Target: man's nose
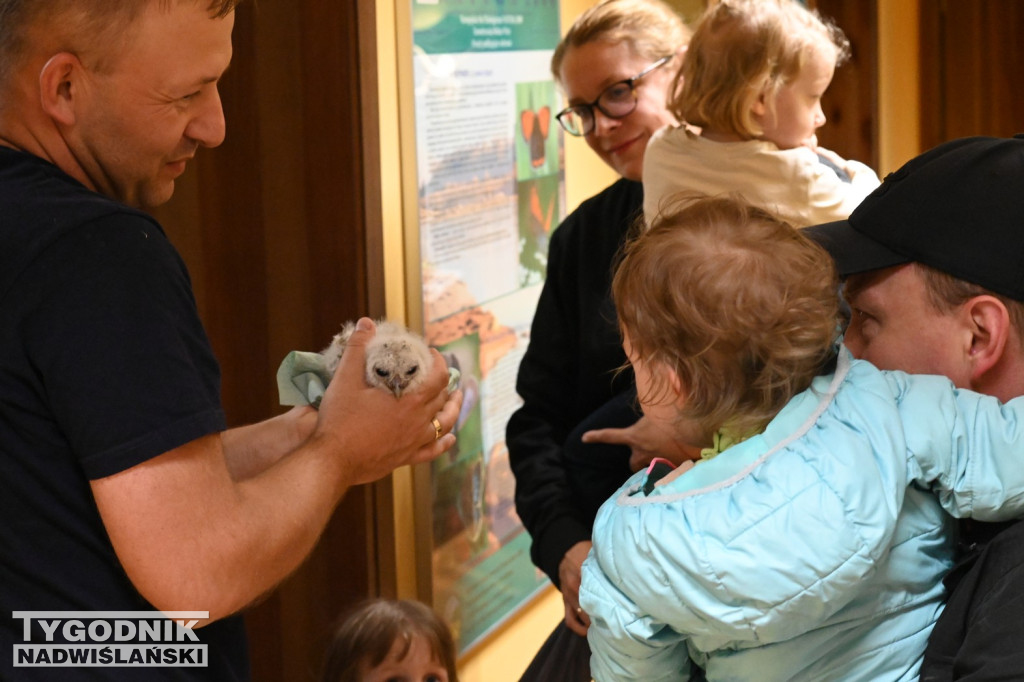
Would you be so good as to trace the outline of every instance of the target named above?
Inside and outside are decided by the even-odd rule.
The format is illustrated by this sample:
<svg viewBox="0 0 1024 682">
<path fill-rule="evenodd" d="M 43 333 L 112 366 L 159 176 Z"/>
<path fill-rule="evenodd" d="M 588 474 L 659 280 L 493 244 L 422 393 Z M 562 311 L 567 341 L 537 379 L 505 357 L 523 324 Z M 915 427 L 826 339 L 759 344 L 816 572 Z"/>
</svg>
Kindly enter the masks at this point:
<svg viewBox="0 0 1024 682">
<path fill-rule="evenodd" d="M 216 147 L 224 141 L 226 133 L 226 124 L 221 100 L 218 91 L 214 88 L 210 93 L 204 94 L 202 106 L 185 131 L 185 135 L 206 147 Z"/>
</svg>

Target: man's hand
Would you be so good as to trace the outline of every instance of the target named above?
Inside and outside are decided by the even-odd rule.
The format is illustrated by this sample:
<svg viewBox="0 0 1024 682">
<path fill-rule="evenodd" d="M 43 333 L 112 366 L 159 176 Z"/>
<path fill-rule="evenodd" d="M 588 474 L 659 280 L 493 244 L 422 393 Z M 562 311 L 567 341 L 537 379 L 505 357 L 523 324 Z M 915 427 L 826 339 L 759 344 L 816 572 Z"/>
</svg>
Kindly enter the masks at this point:
<svg viewBox="0 0 1024 682">
<path fill-rule="evenodd" d="M 612 428 L 587 431 L 582 437 L 583 443 L 602 443 L 627 446 L 631 448 L 630 469 L 635 472 L 644 468 L 656 457 L 661 457 L 678 465 L 685 461 L 699 457 L 699 448 L 682 443 L 677 433 L 667 426 L 650 420 L 646 417 L 642 417 L 636 422 L 627 428 Z"/>
<path fill-rule="evenodd" d="M 571 547 L 566 553 L 559 565 L 559 577 L 565 610 L 565 622 L 568 628 L 579 635 L 586 636 L 590 623 L 589 617 L 579 605 L 579 592 L 581 581 L 581 571 L 582 565 L 592 545 L 591 541 L 581 541 Z"/>
<path fill-rule="evenodd" d="M 462 400 L 462 391 L 447 392 L 448 376 L 447 365 L 436 350 L 431 350 L 433 364 L 422 386 L 397 398 L 387 391 L 366 385 L 365 377 L 365 348 L 375 329 L 371 320 L 363 318 L 350 338 L 335 375 L 327 389 L 320 407 L 319 420 L 313 437 L 336 440 L 336 450 L 349 464 L 348 484 L 367 483 L 381 478 L 400 466 L 432 460 L 455 444 L 455 437 L 451 432 L 458 416 Z M 435 418 L 440 429 L 440 438 L 434 423 Z"/>
</svg>

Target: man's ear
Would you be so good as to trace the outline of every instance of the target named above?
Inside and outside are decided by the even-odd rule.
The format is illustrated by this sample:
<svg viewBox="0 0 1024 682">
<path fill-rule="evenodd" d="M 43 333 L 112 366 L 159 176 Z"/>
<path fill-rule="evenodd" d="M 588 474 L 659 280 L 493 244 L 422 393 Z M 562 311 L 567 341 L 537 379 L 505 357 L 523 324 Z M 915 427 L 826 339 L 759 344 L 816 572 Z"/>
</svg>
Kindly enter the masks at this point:
<svg viewBox="0 0 1024 682">
<path fill-rule="evenodd" d="M 79 93 L 79 79 L 84 72 L 84 68 L 77 56 L 67 52 L 61 52 L 50 58 L 42 68 L 39 78 L 41 105 L 44 111 L 57 122 L 66 126 L 74 124 L 76 119 L 75 100 Z"/>
<path fill-rule="evenodd" d="M 1009 313 L 1003 302 L 991 295 L 982 295 L 969 299 L 964 305 L 963 310 L 970 326 L 972 336 L 969 352 L 969 359 L 972 384 L 976 384 L 988 372 L 999 363 L 1007 346 L 1008 338 L 1012 331 Z"/>
</svg>

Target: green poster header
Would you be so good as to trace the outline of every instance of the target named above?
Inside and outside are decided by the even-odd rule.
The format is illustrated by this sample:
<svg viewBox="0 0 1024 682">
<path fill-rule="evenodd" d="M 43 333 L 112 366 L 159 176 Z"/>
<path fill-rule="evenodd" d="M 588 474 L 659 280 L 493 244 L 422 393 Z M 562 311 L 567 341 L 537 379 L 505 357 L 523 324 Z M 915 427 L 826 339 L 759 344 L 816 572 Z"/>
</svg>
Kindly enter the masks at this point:
<svg viewBox="0 0 1024 682">
<path fill-rule="evenodd" d="M 413 0 L 413 14 L 414 43 L 427 54 L 448 54 L 476 52 L 552 50 L 560 39 L 559 0 Z"/>
</svg>

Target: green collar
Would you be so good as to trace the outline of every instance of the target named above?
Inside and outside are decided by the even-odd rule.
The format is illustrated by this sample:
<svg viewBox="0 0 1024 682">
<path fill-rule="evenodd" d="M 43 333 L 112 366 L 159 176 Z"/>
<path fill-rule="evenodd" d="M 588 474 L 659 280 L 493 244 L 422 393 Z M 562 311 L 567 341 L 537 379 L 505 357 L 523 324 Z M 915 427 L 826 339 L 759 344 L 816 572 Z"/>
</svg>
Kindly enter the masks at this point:
<svg viewBox="0 0 1024 682">
<path fill-rule="evenodd" d="M 703 448 L 700 453 L 701 460 L 707 460 L 712 458 L 729 448 L 746 440 L 752 436 L 757 435 L 756 431 L 743 434 L 737 434 L 729 424 L 724 424 L 717 432 L 713 434 L 713 442 L 711 447 Z"/>
</svg>

